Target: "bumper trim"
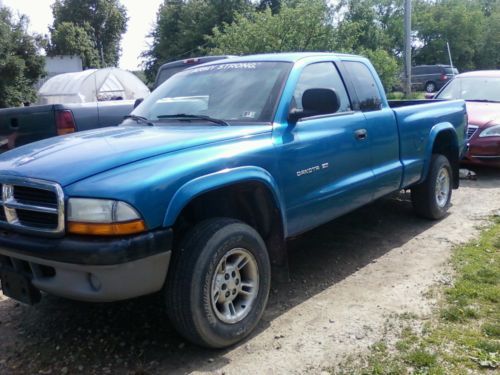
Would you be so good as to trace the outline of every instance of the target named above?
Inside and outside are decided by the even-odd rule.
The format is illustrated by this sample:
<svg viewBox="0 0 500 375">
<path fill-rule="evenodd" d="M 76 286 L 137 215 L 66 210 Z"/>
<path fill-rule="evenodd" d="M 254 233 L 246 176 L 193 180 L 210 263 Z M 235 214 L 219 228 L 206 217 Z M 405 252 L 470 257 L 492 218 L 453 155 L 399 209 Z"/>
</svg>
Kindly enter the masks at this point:
<svg viewBox="0 0 500 375">
<path fill-rule="evenodd" d="M 32 269 L 42 266 L 51 267 L 55 272 L 51 275 L 45 275 L 35 272 L 31 274 L 31 281 L 34 287 L 47 293 L 75 300 L 91 302 L 110 302 L 128 299 L 158 292 L 163 286 L 167 273 L 171 255 L 171 251 L 166 251 L 144 258 L 125 263 L 113 265 L 87 265 L 64 263 L 22 255 L 0 248 L 0 254 L 11 259 L 14 266 L 13 271 L 25 273 L 16 266 L 23 262 L 27 262 Z"/>
<path fill-rule="evenodd" d="M 0 255 L 6 251 L 16 256 L 22 255 L 64 263 L 101 266 L 122 264 L 172 250 L 172 229 L 161 229 L 142 234 L 124 237 L 107 238 L 86 236 L 68 236 L 61 238 L 46 238 L 31 236 L 13 232 L 0 231 Z"/>
</svg>

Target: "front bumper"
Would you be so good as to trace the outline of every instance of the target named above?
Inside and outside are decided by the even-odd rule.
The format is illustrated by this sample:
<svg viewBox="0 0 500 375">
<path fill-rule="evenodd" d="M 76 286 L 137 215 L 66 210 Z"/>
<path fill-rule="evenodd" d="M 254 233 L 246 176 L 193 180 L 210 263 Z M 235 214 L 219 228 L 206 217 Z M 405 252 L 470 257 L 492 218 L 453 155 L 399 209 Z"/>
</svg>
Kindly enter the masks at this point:
<svg viewBox="0 0 500 375">
<path fill-rule="evenodd" d="M 166 229 L 128 237 L 114 238 L 67 237 L 59 239 L 34 237 L 16 233 L 6 232 L 0 233 L 0 268 L 17 271 L 30 279 L 34 287 L 48 293 L 72 299 L 94 302 L 108 302 L 132 298 L 156 292 L 162 288 L 168 269 L 172 246 L 172 229 Z"/>
<path fill-rule="evenodd" d="M 462 161 L 465 164 L 489 166 L 490 167 L 500 167 L 500 137 L 490 137 L 480 138 L 476 136 L 469 141 L 467 150 Z"/>
</svg>

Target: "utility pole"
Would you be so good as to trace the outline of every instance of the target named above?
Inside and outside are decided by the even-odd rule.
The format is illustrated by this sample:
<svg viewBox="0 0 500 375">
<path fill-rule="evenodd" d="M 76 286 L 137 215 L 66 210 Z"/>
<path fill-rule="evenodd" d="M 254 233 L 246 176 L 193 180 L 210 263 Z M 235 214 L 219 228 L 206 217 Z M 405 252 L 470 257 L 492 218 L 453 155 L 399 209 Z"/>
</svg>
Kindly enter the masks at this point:
<svg viewBox="0 0 500 375">
<path fill-rule="evenodd" d="M 411 94 L 411 33 L 411 0 L 405 0 L 404 7 L 404 23 L 405 45 L 404 51 L 405 71 L 405 94 L 408 98 Z"/>
<path fill-rule="evenodd" d="M 449 59 L 450 65 L 452 69 L 453 75 L 455 75 L 454 70 L 454 69 L 451 53 L 450 47 L 448 41 L 447 42 L 447 48 Z"/>
</svg>

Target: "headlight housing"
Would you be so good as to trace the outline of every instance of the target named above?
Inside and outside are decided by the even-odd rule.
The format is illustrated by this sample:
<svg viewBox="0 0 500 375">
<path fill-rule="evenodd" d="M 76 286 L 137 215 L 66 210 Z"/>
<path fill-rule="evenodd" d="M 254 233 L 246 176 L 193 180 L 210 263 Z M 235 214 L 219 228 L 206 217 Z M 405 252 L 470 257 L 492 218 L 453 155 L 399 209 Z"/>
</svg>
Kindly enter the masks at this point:
<svg viewBox="0 0 500 375">
<path fill-rule="evenodd" d="M 131 206 L 125 202 L 105 199 L 77 198 L 69 198 L 68 203 L 67 212 L 68 232 L 75 234 L 98 235 L 123 235 L 139 233 L 146 230 L 146 226 L 139 213 Z"/>
<path fill-rule="evenodd" d="M 485 129 L 479 134 L 479 137 L 492 137 L 496 136 L 500 137 L 500 124 L 496 124 Z"/>
</svg>

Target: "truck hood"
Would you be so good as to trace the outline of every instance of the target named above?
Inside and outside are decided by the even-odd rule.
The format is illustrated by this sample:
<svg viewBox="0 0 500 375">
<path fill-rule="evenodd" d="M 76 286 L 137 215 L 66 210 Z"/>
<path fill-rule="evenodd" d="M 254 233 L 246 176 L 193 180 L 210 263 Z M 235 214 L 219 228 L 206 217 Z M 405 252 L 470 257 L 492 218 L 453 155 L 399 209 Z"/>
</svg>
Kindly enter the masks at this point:
<svg viewBox="0 0 500 375">
<path fill-rule="evenodd" d="M 468 117 L 469 115 L 469 123 L 476 125 L 482 128 L 489 124 L 491 122 L 495 120 L 500 122 L 500 103 L 489 103 L 468 101 L 466 102 Z"/>
<path fill-rule="evenodd" d="M 224 127 L 208 125 L 195 125 L 191 123 L 187 124 L 162 125 L 152 127 L 144 125 L 111 127 L 77 133 L 48 139 L 26 145 L 7 152 L 0 155 L 0 174 L 42 179 L 57 182 L 64 186 L 107 170 L 154 156 L 215 142 L 258 134 L 272 131 L 271 125 L 232 126 Z"/>
</svg>

